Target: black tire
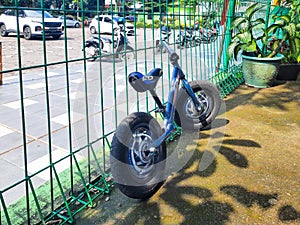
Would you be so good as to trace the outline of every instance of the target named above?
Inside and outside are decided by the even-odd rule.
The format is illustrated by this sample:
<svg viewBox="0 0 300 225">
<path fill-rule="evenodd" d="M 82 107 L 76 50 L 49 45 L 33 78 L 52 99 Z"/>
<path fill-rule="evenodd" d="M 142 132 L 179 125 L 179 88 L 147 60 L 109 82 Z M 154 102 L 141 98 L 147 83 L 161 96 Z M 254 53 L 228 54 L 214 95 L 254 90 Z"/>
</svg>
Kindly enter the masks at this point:
<svg viewBox="0 0 300 225">
<path fill-rule="evenodd" d="M 55 40 L 57 40 L 62 36 L 60 35 L 54 35 L 51 37 Z"/>
<path fill-rule="evenodd" d="M 199 37 L 195 37 L 195 45 L 198 46 L 201 44 L 201 39 Z"/>
<path fill-rule="evenodd" d="M 161 51 L 162 46 L 161 45 L 159 40 L 156 40 L 155 49 L 155 54 L 159 54 Z"/>
<path fill-rule="evenodd" d="M 8 32 L 7 32 L 5 24 L 2 24 L 0 27 L 0 34 L 3 38 L 4 37 L 8 36 Z"/>
<path fill-rule="evenodd" d="M 79 22 L 78 24 L 77 22 L 74 26 L 75 28 L 79 28 L 80 26 Z"/>
<path fill-rule="evenodd" d="M 180 34 L 177 36 L 176 44 L 177 43 L 178 44 L 177 47 L 179 49 L 183 47 L 184 47 L 186 41 L 185 37 Z"/>
<path fill-rule="evenodd" d="M 31 40 L 32 39 L 32 35 L 31 28 L 27 26 L 27 27 L 24 28 L 23 33 L 25 39 L 27 40 Z"/>
<path fill-rule="evenodd" d="M 217 40 L 218 35 L 216 34 L 211 37 L 211 42 L 213 42 Z"/>
<path fill-rule="evenodd" d="M 179 44 L 182 48 L 183 47 L 186 45 L 186 38 L 185 37 L 181 37 L 180 40 Z"/>
<path fill-rule="evenodd" d="M 96 29 L 93 25 L 90 29 L 91 34 L 96 34 L 97 32 L 96 33 Z"/>
<path fill-rule="evenodd" d="M 89 44 L 91 45 L 86 45 L 85 47 L 86 57 L 88 58 L 87 60 L 92 62 L 93 61 L 97 60 L 96 59 L 97 54 L 98 56 L 98 46 L 93 44 Z"/>
<path fill-rule="evenodd" d="M 126 48 L 126 52 L 124 46 L 124 45 L 118 47 L 117 52 L 121 52 L 122 53 L 118 54 L 118 58 L 122 61 L 129 60 L 134 60 L 136 58 L 134 50 L 131 46 L 127 45 Z"/>
<path fill-rule="evenodd" d="M 195 47 L 196 45 L 196 38 L 195 37 L 191 39 L 193 40 L 190 40 L 190 47 Z"/>
<path fill-rule="evenodd" d="M 148 199 L 159 189 L 164 182 L 164 171 L 166 160 L 166 146 L 164 142 L 151 156 L 147 147 L 162 134 L 162 129 L 156 120 L 149 114 L 141 112 L 136 112 L 128 116 L 121 122 L 116 131 L 112 140 L 110 156 L 111 170 L 113 176 L 120 191 L 130 198 L 141 199 Z"/>
<path fill-rule="evenodd" d="M 221 103 L 220 95 L 218 89 L 214 85 L 207 81 L 193 81 L 189 83 L 193 91 L 199 99 L 203 104 L 202 110 L 199 113 L 195 108 L 191 98 L 187 93 L 187 91 L 183 88 L 179 89 L 178 99 L 176 105 L 176 107 L 178 114 L 175 114 L 175 122 L 184 129 L 189 130 L 200 130 L 210 125 L 217 115 L 219 111 Z"/>
<path fill-rule="evenodd" d="M 165 47 L 162 46 L 158 40 L 156 42 L 155 54 L 164 53 L 168 52 L 167 51 L 165 48 Z"/>
</svg>

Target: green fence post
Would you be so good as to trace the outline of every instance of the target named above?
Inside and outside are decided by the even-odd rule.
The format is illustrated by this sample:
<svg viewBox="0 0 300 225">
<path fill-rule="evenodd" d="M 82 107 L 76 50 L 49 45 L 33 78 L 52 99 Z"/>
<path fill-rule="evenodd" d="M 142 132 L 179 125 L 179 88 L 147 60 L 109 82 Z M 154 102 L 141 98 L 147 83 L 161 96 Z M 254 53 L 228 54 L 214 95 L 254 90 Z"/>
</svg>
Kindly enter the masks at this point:
<svg viewBox="0 0 300 225">
<path fill-rule="evenodd" d="M 235 6 L 236 0 L 230 0 L 229 3 L 229 9 L 227 15 L 227 21 L 225 29 L 226 29 L 225 32 L 224 49 L 226 49 L 227 50 L 229 45 L 231 41 L 231 33 L 232 33 L 230 29 L 232 20 L 233 20 L 235 12 Z M 229 58 L 226 51 L 224 51 L 223 54 L 224 58 L 224 62 L 223 67 L 224 65 L 224 70 L 226 70 L 228 68 Z"/>
</svg>

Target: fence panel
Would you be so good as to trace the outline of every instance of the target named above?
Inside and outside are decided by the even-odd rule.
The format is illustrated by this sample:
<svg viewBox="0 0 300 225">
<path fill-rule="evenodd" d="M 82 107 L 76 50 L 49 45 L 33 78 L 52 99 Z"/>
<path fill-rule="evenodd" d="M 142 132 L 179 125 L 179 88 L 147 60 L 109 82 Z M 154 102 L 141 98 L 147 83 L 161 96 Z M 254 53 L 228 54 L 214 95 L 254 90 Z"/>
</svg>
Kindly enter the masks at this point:
<svg viewBox="0 0 300 225">
<path fill-rule="evenodd" d="M 1 181 L 0 188 L 1 224 L 45 224 L 50 221 L 56 221 L 62 224 L 74 222 L 74 215 L 84 208 L 93 206 L 95 198 L 109 192 L 113 182 L 109 174 L 109 148 L 112 135 L 122 118 L 134 111 L 153 111 L 156 106 L 147 94 L 138 94 L 128 86 L 127 75 L 135 70 L 145 74 L 155 67 L 163 68 L 164 75 L 157 87 L 157 92 L 165 103 L 169 87 L 171 68 L 168 61 L 168 55 L 158 46 L 163 37 L 162 26 L 169 26 L 171 33 L 168 39 L 170 46 L 179 53 L 181 66 L 190 80 L 210 80 L 220 86 L 223 98 L 242 82 L 237 66 L 227 70 L 226 53 L 223 44 L 229 34 L 226 25 L 228 6 L 229 2 L 217 1 L 200 2 L 191 0 L 187 1 L 128 2 L 72 1 L 63 0 L 62 4 L 57 1 L 9 1 L 1 0 L 0 12 L 6 14 L 0 17 L 2 52 L 0 72 L 4 83 L 0 86 L 0 157 Z M 86 42 L 96 30 L 94 37 L 103 41 L 92 50 L 85 48 Z M 131 42 L 122 48 L 121 34 Z M 49 18 L 48 11 L 52 16 L 62 18 L 60 22 Z M 121 33 L 113 31 L 119 22 Z M 192 35 L 199 38 L 199 43 L 194 39 L 186 40 Z M 63 35 L 57 32 L 63 27 Z M 68 22 L 73 22 L 73 27 L 69 27 Z M 91 52 L 99 54 L 91 56 Z"/>
</svg>

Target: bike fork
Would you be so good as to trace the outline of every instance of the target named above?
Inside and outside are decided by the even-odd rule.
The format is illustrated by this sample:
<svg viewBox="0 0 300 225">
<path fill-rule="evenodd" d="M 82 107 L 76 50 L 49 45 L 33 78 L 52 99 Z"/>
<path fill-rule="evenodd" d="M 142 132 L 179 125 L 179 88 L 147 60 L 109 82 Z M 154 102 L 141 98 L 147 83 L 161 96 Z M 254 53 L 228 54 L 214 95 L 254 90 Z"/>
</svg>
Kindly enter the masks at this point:
<svg viewBox="0 0 300 225">
<path fill-rule="evenodd" d="M 195 106 L 195 109 L 198 111 L 196 112 L 200 112 L 204 106 L 202 102 L 198 100 L 198 99 L 193 91 L 191 87 L 186 79 L 182 79 L 182 81 L 183 85 L 186 90 L 188 94 L 191 98 Z"/>
<path fill-rule="evenodd" d="M 152 143 L 152 145 L 149 150 L 151 151 L 149 152 L 155 152 L 155 149 L 157 149 L 171 134 L 176 128 L 173 123 L 174 119 L 175 105 L 173 100 L 173 98 L 168 100 L 171 101 L 171 104 L 167 106 L 167 110 L 164 106 L 154 90 L 149 90 L 149 91 L 157 105 L 159 109 L 158 108 L 157 112 L 162 113 L 164 120 L 165 125 L 165 130 L 163 134 L 157 139 Z M 178 87 L 177 89 L 172 91 L 176 92 L 173 94 L 177 94 L 178 90 Z"/>
</svg>

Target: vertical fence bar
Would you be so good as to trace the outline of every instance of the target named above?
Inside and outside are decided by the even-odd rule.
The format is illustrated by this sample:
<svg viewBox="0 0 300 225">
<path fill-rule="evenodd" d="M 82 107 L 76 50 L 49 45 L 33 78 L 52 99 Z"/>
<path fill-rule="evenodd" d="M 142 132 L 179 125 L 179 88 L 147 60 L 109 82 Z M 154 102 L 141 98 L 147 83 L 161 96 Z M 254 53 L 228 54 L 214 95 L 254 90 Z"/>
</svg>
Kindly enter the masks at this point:
<svg viewBox="0 0 300 225">
<path fill-rule="evenodd" d="M 26 204 L 26 211 L 27 221 L 28 225 L 30 225 L 30 209 L 29 192 L 30 194 L 29 185 L 29 179 L 27 179 L 29 174 L 28 167 L 28 160 L 27 156 L 28 156 L 27 142 L 26 121 L 25 104 L 23 80 L 23 71 L 19 68 L 22 68 L 22 63 L 21 46 L 20 35 L 19 8 L 19 4 L 17 0 L 14 0 L 14 4 L 17 8 L 16 12 L 17 34 L 18 39 L 17 40 L 18 48 L 17 46 L 18 56 L 18 65 L 19 69 L 18 73 L 19 77 L 20 103 L 21 116 L 22 132 L 23 149 L 24 171 L 25 182 Z"/>
<path fill-rule="evenodd" d="M 0 85 L 4 84 L 3 83 L 2 72 L 2 42 L 0 42 Z"/>
<path fill-rule="evenodd" d="M 1 191 L 0 194 L 0 199 L 1 205 L 2 207 L 0 209 L 4 211 L 4 215 L 6 219 L 7 224 L 10 225 L 12 224 L 8 213 L 7 208 L 5 204 L 4 199 Z M 1 210 L 0 212 L 0 225 L 1 223 L 2 218 L 1 215 Z"/>
<path fill-rule="evenodd" d="M 227 33 L 227 16 L 229 5 L 229 0 L 224 0 L 222 13 L 221 15 L 221 19 L 220 26 L 223 26 L 223 30 L 224 28 L 221 38 L 221 42 L 219 44 L 219 51 L 217 60 L 216 73 L 218 73 L 220 68 L 221 60 L 222 55 L 224 47 L 225 34 Z M 225 66 L 222 67 L 225 68 L 226 68 L 228 62 L 225 62 Z"/>
<path fill-rule="evenodd" d="M 235 5 L 236 1 L 234 0 L 230 0 L 229 3 L 229 8 L 227 16 L 228 16 L 225 31 L 226 33 L 224 43 L 224 49 L 228 49 L 228 47 L 231 41 L 231 33 L 230 26 L 231 28 L 231 23 L 233 20 L 235 12 Z M 227 69 L 228 67 L 229 59 L 227 54 L 226 51 L 225 51 L 223 55 L 224 57 L 224 69 Z"/>
</svg>

